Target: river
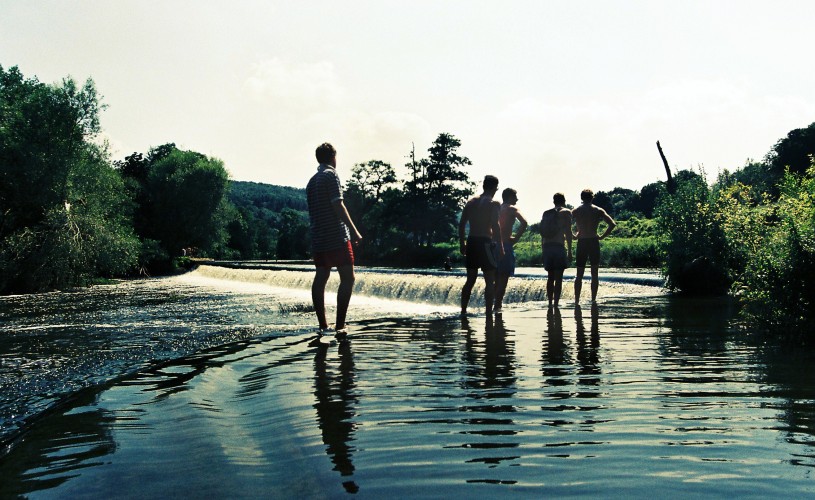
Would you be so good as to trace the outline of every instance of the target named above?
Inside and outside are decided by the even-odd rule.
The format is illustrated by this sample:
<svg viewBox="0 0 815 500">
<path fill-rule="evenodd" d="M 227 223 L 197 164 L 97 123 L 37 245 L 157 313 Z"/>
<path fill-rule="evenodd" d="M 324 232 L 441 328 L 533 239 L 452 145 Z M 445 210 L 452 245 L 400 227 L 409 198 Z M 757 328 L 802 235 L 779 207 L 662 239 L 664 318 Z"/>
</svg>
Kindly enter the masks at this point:
<svg viewBox="0 0 815 500">
<path fill-rule="evenodd" d="M 815 378 L 812 349 L 798 337 L 772 338 L 738 321 L 735 306 L 726 299 L 681 299 L 664 294 L 651 273 L 607 272 L 612 281 L 601 283 L 598 303 L 547 310 L 542 301 L 543 276 L 530 269 L 511 281 L 504 315 L 488 320 L 475 302 L 470 317 L 458 318 L 457 295 L 463 280 L 459 273 L 361 270 L 351 306 L 349 340 L 316 346 L 308 288 L 312 274 L 307 268 L 263 266 L 233 269 L 202 265 L 197 271 L 170 278 L 137 280 L 67 292 L 0 298 L 0 438 L 0 497 L 62 498 L 275 497 L 298 498 L 406 498 L 676 496 L 798 497 L 815 495 Z"/>
</svg>

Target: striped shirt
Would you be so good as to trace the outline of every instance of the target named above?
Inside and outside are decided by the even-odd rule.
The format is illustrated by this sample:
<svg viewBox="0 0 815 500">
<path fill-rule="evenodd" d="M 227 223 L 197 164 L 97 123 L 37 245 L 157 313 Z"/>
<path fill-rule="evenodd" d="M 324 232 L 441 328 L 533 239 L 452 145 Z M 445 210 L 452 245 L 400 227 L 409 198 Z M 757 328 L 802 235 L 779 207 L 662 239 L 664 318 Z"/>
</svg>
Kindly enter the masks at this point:
<svg viewBox="0 0 815 500">
<path fill-rule="evenodd" d="M 339 177 L 332 166 L 325 164 L 320 164 L 317 173 L 312 176 L 306 188 L 310 225 L 310 233 L 312 245 L 312 252 L 323 252 L 337 249 L 343 247 L 350 239 L 349 229 L 337 214 L 332 205 L 337 201 L 343 199 Z"/>
</svg>

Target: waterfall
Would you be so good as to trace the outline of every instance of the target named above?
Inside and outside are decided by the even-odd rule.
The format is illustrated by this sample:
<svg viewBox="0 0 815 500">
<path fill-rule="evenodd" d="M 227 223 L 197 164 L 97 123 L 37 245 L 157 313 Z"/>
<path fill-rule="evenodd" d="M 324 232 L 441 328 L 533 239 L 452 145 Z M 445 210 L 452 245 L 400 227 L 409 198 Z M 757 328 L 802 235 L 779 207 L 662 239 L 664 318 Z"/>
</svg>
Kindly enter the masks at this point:
<svg viewBox="0 0 815 500">
<path fill-rule="evenodd" d="M 459 307 L 461 290 L 466 278 L 461 271 L 446 272 L 433 270 L 403 270 L 380 268 L 356 268 L 355 294 L 381 299 Z M 192 274 L 208 278 L 276 287 L 302 291 L 310 290 L 315 270 L 309 265 L 286 265 L 227 262 L 213 262 L 200 265 Z M 601 270 L 600 278 L 601 284 L 598 296 L 643 295 L 659 294 L 664 280 L 655 273 L 608 271 Z M 510 278 L 503 304 L 546 302 L 546 274 L 542 269 L 524 268 L 514 277 Z M 469 306 L 484 307 L 484 280 L 480 275 L 473 290 Z M 574 299 L 573 286 L 574 274 L 571 268 L 564 276 L 561 301 L 566 302 Z M 327 285 L 327 290 L 335 290 L 339 283 L 339 277 L 335 270 Z M 590 296 L 588 271 L 585 276 L 583 298 Z"/>
<path fill-rule="evenodd" d="M 385 299 L 453 306 L 460 305 L 460 293 L 465 279 L 463 275 L 418 274 L 377 272 L 357 272 L 354 290 L 355 294 Z M 283 288 L 309 290 L 314 276 L 313 270 L 242 269 L 209 265 L 200 265 L 193 273 L 210 278 L 259 284 Z M 505 303 L 533 302 L 546 300 L 545 279 L 512 278 L 510 282 L 505 299 Z M 470 306 L 484 306 L 484 280 L 480 276 L 473 290 Z M 335 289 L 339 283 L 338 273 L 333 272 L 327 286 L 327 290 Z M 572 295 L 564 285 L 564 299 Z"/>
</svg>

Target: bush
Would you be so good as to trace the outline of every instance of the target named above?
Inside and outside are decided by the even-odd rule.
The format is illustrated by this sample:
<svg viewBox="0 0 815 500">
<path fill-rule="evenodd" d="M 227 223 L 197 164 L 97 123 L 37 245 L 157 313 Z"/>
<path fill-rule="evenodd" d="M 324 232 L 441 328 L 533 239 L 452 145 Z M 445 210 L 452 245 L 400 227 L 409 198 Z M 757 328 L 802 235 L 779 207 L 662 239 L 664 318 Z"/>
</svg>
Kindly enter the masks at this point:
<svg viewBox="0 0 815 500">
<path fill-rule="evenodd" d="M 678 183 L 676 194 L 662 196 L 655 212 L 659 252 L 663 265 L 663 272 L 667 279 L 666 284 L 671 289 L 690 294 L 723 294 L 727 292 L 732 282 L 727 271 L 728 255 L 727 243 L 720 219 L 715 209 L 714 198 L 703 176 L 695 176 Z"/>
<path fill-rule="evenodd" d="M 756 223 L 764 233 L 757 241 L 739 283 L 747 306 L 746 311 L 750 317 L 770 327 L 785 327 L 810 331 L 815 315 L 815 224 L 815 164 L 802 178 L 788 172 L 780 184 L 781 195 L 777 203 L 769 209 L 762 207 L 753 210 L 754 219 L 763 223 Z"/>
</svg>

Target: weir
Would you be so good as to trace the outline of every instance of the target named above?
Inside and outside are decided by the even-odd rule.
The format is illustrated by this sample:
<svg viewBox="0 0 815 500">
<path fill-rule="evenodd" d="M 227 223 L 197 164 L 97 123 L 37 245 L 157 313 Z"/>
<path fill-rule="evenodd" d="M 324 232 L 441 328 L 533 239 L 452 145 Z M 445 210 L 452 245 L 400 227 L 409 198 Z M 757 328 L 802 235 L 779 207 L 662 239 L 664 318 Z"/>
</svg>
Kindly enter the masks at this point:
<svg viewBox="0 0 815 500">
<path fill-rule="evenodd" d="M 461 288 L 465 278 L 464 271 L 411 270 L 357 267 L 354 294 L 386 299 L 454 306 L 459 305 Z M 210 278 L 267 285 L 281 288 L 309 290 L 314 276 L 313 266 L 306 264 L 273 264 L 229 261 L 201 263 L 192 273 Z M 650 295 L 660 293 L 664 280 L 654 273 L 630 273 L 611 272 L 600 275 L 601 284 L 599 296 L 632 295 Z M 546 271 L 523 267 L 510 281 L 504 300 L 505 304 L 515 304 L 546 301 Z M 470 306 L 484 306 L 484 280 L 480 275 L 473 291 Z M 565 274 L 561 301 L 574 300 L 573 288 L 574 270 L 570 274 Z M 336 289 L 339 282 L 337 273 L 333 272 L 326 290 Z M 589 292 L 587 286 L 590 281 L 588 271 L 584 281 L 585 295 Z"/>
</svg>

